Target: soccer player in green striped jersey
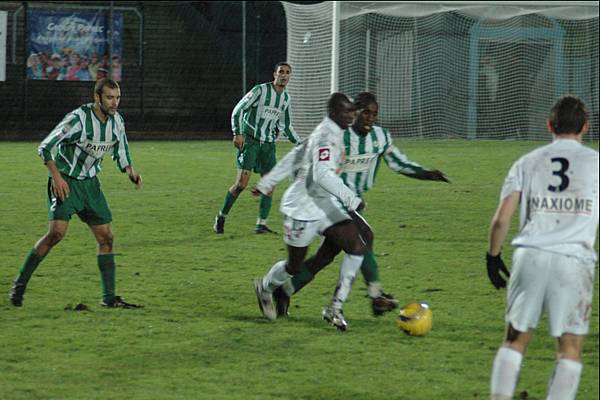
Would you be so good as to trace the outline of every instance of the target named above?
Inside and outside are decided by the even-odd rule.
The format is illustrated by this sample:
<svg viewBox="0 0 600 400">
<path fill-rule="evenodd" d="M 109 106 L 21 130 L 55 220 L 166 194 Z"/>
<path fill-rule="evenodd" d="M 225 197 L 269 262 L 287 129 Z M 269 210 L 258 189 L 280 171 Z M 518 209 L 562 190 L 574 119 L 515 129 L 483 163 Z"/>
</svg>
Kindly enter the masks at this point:
<svg viewBox="0 0 600 400">
<path fill-rule="evenodd" d="M 412 178 L 446 182 L 450 182 L 443 173 L 437 170 L 427 170 L 417 163 L 410 160 L 394 145 L 387 129 L 375 125 L 378 112 L 378 104 L 375 96 L 367 91 L 358 94 L 355 100 L 355 104 L 358 114 L 354 124 L 343 132 L 343 143 L 346 158 L 342 168 L 341 177 L 346 185 L 354 191 L 357 195 L 361 196 L 373 186 L 381 159 L 395 172 Z M 285 284 L 276 290 L 274 294 L 279 315 L 285 315 L 289 306 L 289 297 L 310 282 L 319 271 L 331 262 L 340 251 L 338 247 L 325 240 L 319 248 L 316 255 L 308 259 L 302 271 L 291 279 L 291 284 Z M 368 288 L 368 293 L 372 301 L 372 310 L 374 315 L 381 315 L 397 307 L 398 301 L 391 295 L 384 292 L 379 278 L 378 267 L 372 250 L 369 249 L 360 268 Z"/>
<path fill-rule="evenodd" d="M 115 263 L 113 251 L 112 215 L 97 178 L 104 154 L 110 154 L 122 172 L 126 173 L 138 190 L 142 185 L 142 178 L 133 168 L 128 146 L 123 119 L 117 111 L 121 96 L 119 84 L 111 79 L 103 79 L 96 82 L 94 89 L 94 103 L 86 104 L 68 114 L 50 133 L 39 146 L 38 152 L 49 172 L 48 187 L 48 210 L 49 228 L 47 233 L 39 239 L 27 256 L 15 280 L 10 293 L 11 304 L 18 307 L 22 306 L 25 289 L 33 273 L 49 251 L 65 237 L 70 219 L 74 213 L 89 226 L 98 244 L 97 260 L 100 271 L 102 287 L 102 306 L 114 308 L 139 308 L 139 305 L 127 303 L 115 293 Z"/>
<path fill-rule="evenodd" d="M 291 66 L 287 63 L 281 62 L 275 65 L 272 82 L 264 83 L 256 86 L 242 98 L 234 108 L 231 119 L 233 135 L 233 145 L 238 149 L 237 160 L 237 174 L 235 183 L 228 189 L 223 206 L 216 217 L 213 228 L 218 235 L 224 233 L 225 220 L 233 205 L 243 190 L 247 187 L 252 171 L 265 175 L 276 165 L 275 144 L 278 135 L 281 131 L 295 145 L 301 141 L 291 125 L 290 106 L 290 97 L 286 89 L 291 73 Z M 259 234 L 272 232 L 266 225 L 272 202 L 272 194 L 268 195 L 262 194 L 260 199 L 259 214 L 256 226 L 255 232 Z"/>
</svg>

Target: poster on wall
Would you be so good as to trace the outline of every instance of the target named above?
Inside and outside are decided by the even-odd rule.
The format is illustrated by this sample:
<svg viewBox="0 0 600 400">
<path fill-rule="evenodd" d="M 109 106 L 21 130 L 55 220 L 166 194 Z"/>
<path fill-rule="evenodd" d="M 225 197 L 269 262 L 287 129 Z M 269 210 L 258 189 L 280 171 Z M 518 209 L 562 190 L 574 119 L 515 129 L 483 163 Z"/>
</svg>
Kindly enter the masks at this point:
<svg viewBox="0 0 600 400">
<path fill-rule="evenodd" d="M 113 13 L 112 54 L 109 54 L 110 28 L 110 22 L 109 13 L 105 11 L 93 13 L 37 10 L 29 10 L 28 15 L 27 30 L 28 34 L 27 47 L 27 79 L 38 80 L 93 81 L 108 77 L 120 82 L 122 71 L 122 42 L 123 20 L 122 14 Z"/>
<path fill-rule="evenodd" d="M 7 26 L 7 11 L 0 11 L 0 81 L 6 81 L 6 48 Z"/>
</svg>

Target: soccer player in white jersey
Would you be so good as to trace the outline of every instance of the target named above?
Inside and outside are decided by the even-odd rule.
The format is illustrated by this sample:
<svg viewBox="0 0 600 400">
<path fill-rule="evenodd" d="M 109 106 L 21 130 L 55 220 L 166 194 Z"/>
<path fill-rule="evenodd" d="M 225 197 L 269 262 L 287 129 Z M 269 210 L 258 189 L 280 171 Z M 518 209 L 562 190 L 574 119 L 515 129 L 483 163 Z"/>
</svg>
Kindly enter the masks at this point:
<svg viewBox="0 0 600 400">
<path fill-rule="evenodd" d="M 290 142 L 297 144 L 300 140 L 291 123 L 290 108 L 290 97 L 286 89 L 291 75 L 291 66 L 287 63 L 281 62 L 275 65 L 272 82 L 264 83 L 256 86 L 242 98 L 234 108 L 231 119 L 233 135 L 233 144 L 238 150 L 236 161 L 238 170 L 235 183 L 228 189 L 223 206 L 217 214 L 213 227 L 214 231 L 219 234 L 224 233 L 225 220 L 236 200 L 248 184 L 252 171 L 265 175 L 276 165 L 276 147 L 275 142 L 280 131 L 284 133 Z M 272 205 L 272 194 L 263 194 L 260 199 L 259 214 L 255 230 L 257 234 L 269 233 L 273 232 L 267 226 L 267 219 Z"/>
<path fill-rule="evenodd" d="M 594 244 L 598 227 L 599 163 L 598 152 L 582 145 L 582 137 L 589 129 L 588 111 L 581 99 L 568 95 L 559 99 L 552 108 L 546 127 L 554 136 L 553 142 L 526 154 L 512 165 L 502 188 L 499 205 L 491 222 L 487 255 L 487 271 L 492 284 L 498 289 L 505 286 L 509 273 L 501 257 L 501 249 L 508 232 L 512 215 L 519 207 L 520 211 L 519 233 L 511 240 L 514 248 L 512 269 L 508 283 L 505 341 L 495 356 L 491 378 L 491 398 L 495 400 L 512 399 L 518 379 L 523 357 L 542 313 L 548 311 L 550 334 L 558 340 L 557 358 L 548 389 L 547 400 L 575 400 L 582 369 L 581 356 L 584 338 L 588 334 L 593 294 L 596 255 Z"/>
<path fill-rule="evenodd" d="M 354 105 L 343 93 L 333 93 L 328 102 L 328 116 L 318 125 L 305 143 L 292 151 L 268 174 L 261 179 L 253 191 L 267 194 L 272 191 L 276 184 L 288 176 L 294 174 L 296 179 L 285 192 L 281 201 L 281 210 L 284 215 L 284 240 L 287 245 L 288 257 L 274 264 L 268 273 L 261 279 L 255 281 L 256 293 L 260 308 L 264 316 L 272 321 L 277 315 L 272 294 L 274 289 L 299 272 L 311 241 L 318 235 L 322 235 L 348 254 L 344 261 L 347 265 L 346 270 L 356 272 L 360 266 L 372 240 L 372 233 L 369 226 L 356 212 L 363 204 L 361 199 L 345 185 L 339 176 L 340 168 L 343 163 L 345 154 L 342 143 L 342 132 L 354 121 L 355 113 Z M 346 330 L 347 326 L 341 307 L 350 290 L 351 280 L 349 276 L 344 276 L 336 292 L 336 300 L 331 307 L 324 312 L 323 318 L 342 331 Z M 290 168 L 298 158 L 301 158 L 300 168 Z"/>
<path fill-rule="evenodd" d="M 378 104 L 375 96 L 368 92 L 361 92 L 356 97 L 354 103 L 358 113 L 355 123 L 344 131 L 342 145 L 345 151 L 345 159 L 341 167 L 341 178 L 348 187 L 361 198 L 373 186 L 381 159 L 395 172 L 411 178 L 436 181 L 449 182 L 446 176 L 440 170 L 427 170 L 417 163 L 412 161 L 395 146 L 388 130 L 375 124 L 378 114 Z M 316 273 L 330 263 L 341 250 L 326 240 L 315 255 L 307 259 L 301 271 L 291 279 L 291 284 L 286 284 L 275 290 L 274 295 L 277 308 L 278 316 L 287 315 L 291 295 L 296 293 L 313 279 Z M 378 267 L 372 249 L 369 249 L 364 259 L 361 270 L 367 286 L 372 305 L 372 312 L 376 317 L 397 307 L 398 301 L 391 295 L 384 292 L 379 278 Z"/>
<path fill-rule="evenodd" d="M 74 213 L 89 226 L 98 244 L 97 260 L 100 271 L 102 287 L 102 306 L 114 308 L 139 308 L 139 305 L 128 303 L 115 293 L 116 279 L 113 249 L 113 235 L 111 227 L 112 214 L 100 186 L 97 175 L 101 168 L 101 163 L 105 154 L 109 154 L 116 160 L 121 171 L 126 173 L 138 190 L 142 185 L 142 177 L 134 170 L 130 157 L 123 119 L 117 111 L 121 96 L 119 84 L 110 79 L 103 79 L 96 82 L 94 89 L 94 103 L 86 104 L 68 114 L 40 144 L 38 151 L 49 172 L 48 187 L 48 210 L 49 228 L 47 233 L 39 239 L 25 260 L 13 284 L 10 294 L 11 303 L 18 307 L 22 306 L 25 289 L 33 273 L 49 251 L 65 237 L 70 219 Z"/>
</svg>

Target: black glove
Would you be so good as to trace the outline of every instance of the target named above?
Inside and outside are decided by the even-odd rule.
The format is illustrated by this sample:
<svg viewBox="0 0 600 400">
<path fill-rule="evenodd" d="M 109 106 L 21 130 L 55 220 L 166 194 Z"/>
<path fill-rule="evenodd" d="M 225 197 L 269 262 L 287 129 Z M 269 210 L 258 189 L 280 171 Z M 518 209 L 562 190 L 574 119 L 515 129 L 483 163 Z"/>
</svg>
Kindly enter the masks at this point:
<svg viewBox="0 0 600 400">
<path fill-rule="evenodd" d="M 427 178 L 428 180 L 439 181 L 444 181 L 442 182 L 450 183 L 450 182 L 446 175 L 442 172 L 438 170 L 430 170 L 432 171 L 427 171 Z"/>
<path fill-rule="evenodd" d="M 511 276 L 501 257 L 501 253 L 495 256 L 492 256 L 488 253 L 486 253 L 486 259 L 487 271 L 489 279 L 496 289 L 498 289 L 506 287 L 506 280 Z M 501 271 L 505 276 L 504 278 L 500 273 Z"/>
</svg>

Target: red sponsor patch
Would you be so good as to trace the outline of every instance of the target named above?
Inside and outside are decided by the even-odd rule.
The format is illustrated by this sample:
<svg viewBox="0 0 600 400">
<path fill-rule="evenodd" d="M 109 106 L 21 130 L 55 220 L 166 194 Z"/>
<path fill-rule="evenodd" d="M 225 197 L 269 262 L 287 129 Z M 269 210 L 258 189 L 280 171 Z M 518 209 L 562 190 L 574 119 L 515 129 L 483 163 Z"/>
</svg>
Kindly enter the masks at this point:
<svg viewBox="0 0 600 400">
<path fill-rule="evenodd" d="M 328 148 L 322 148 L 320 149 L 319 150 L 319 161 L 329 161 L 330 159 L 330 149 Z"/>
</svg>

